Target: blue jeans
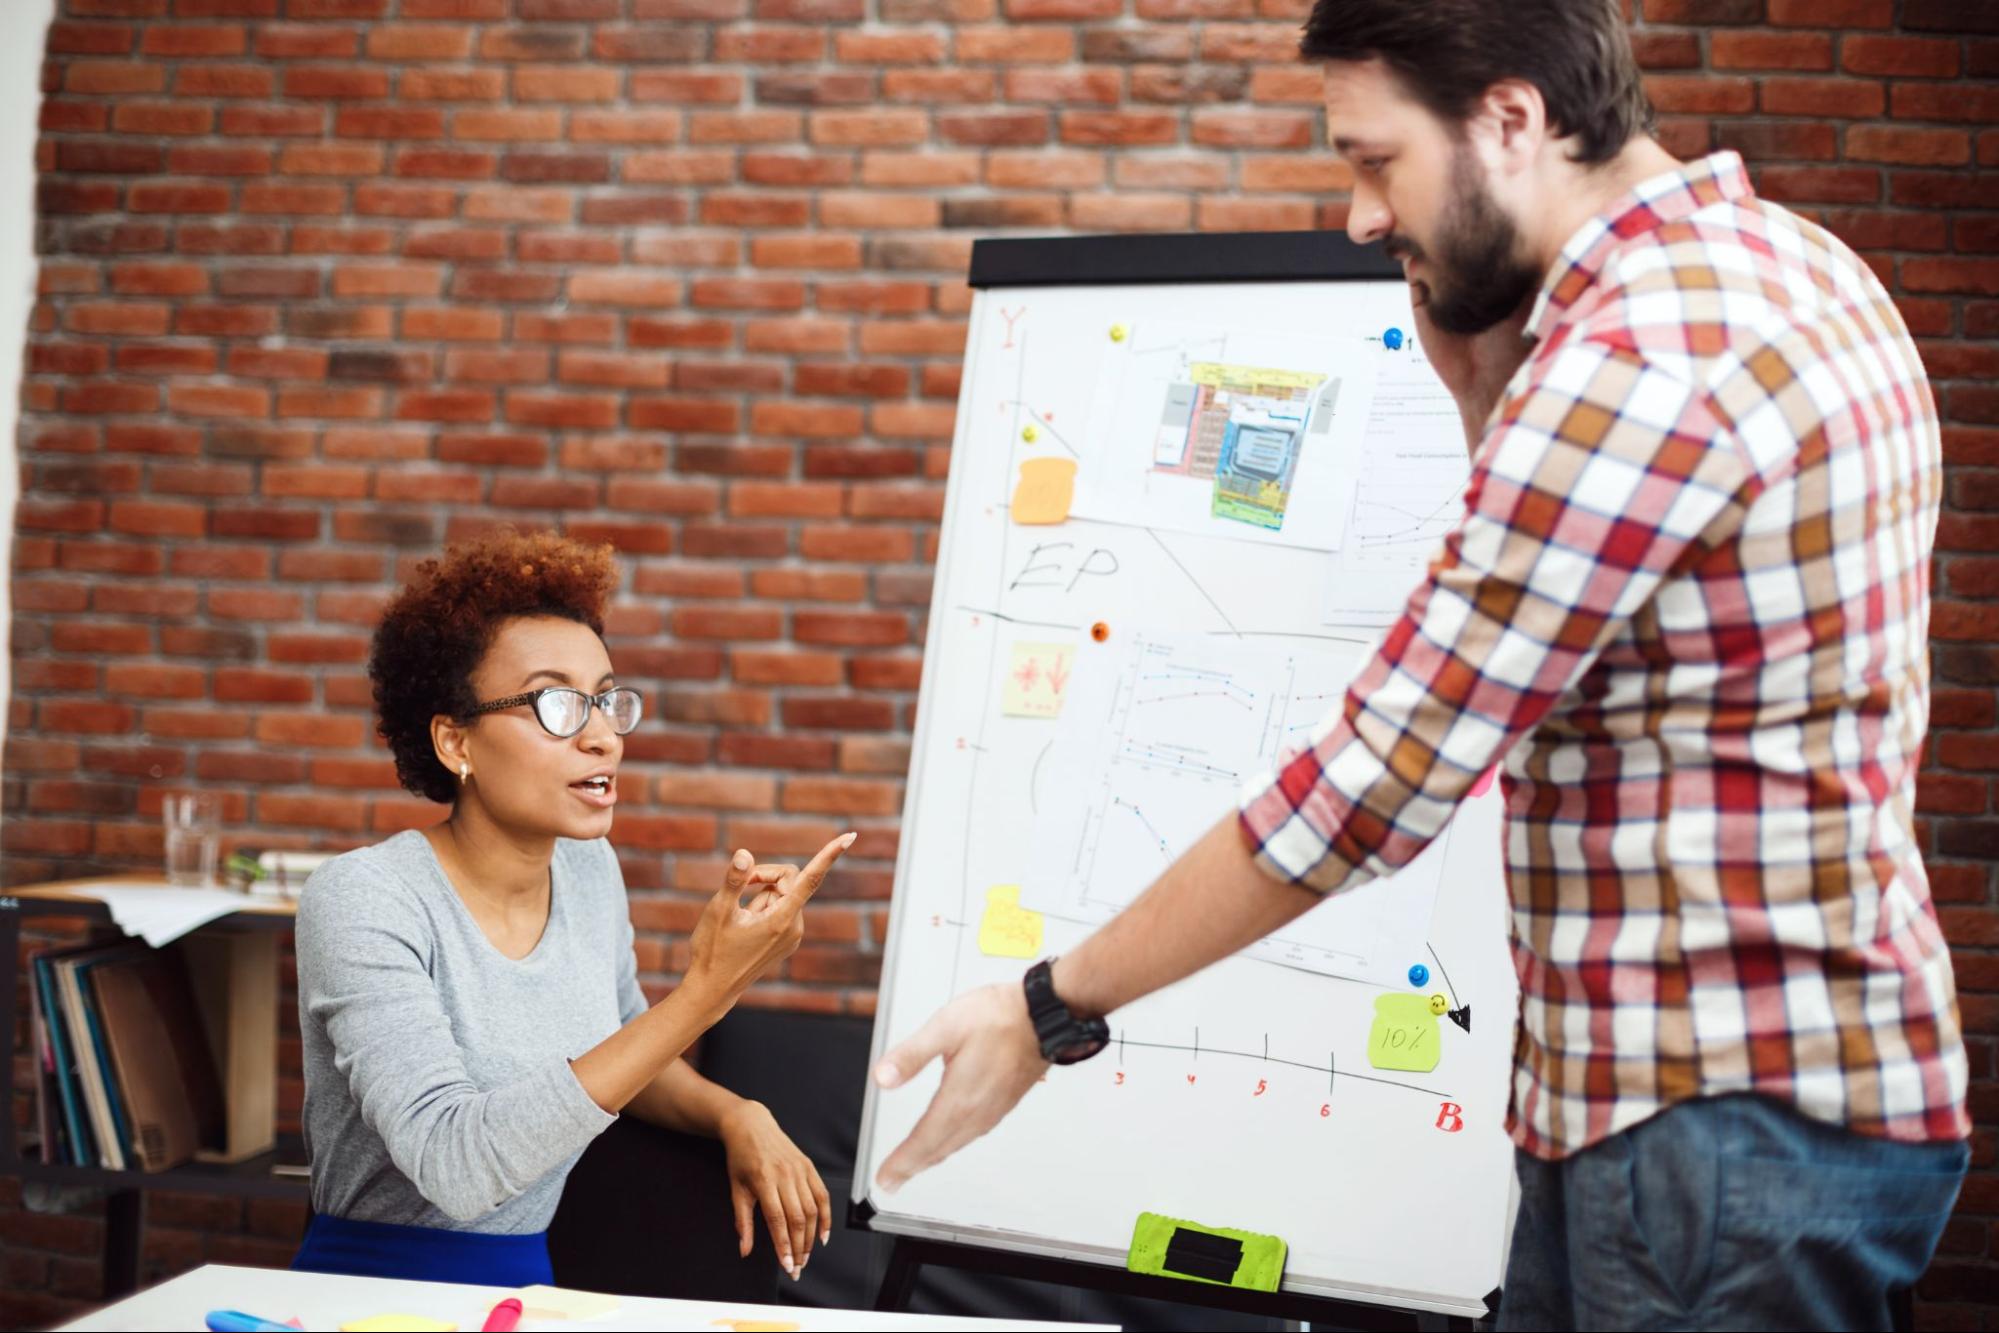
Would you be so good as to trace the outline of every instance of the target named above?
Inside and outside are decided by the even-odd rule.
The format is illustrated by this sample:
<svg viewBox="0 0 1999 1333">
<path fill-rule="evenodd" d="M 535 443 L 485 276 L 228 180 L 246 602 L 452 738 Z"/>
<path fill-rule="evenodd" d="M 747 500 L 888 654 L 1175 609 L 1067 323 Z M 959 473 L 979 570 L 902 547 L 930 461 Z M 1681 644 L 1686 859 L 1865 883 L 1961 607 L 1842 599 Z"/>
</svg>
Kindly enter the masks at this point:
<svg viewBox="0 0 1999 1333">
<path fill-rule="evenodd" d="M 1685 1102 L 1561 1162 L 1516 1154 L 1521 1197 L 1497 1323 L 1500 1329 L 1880 1329 L 1892 1326 L 1898 1305 L 1926 1268 L 1957 1196 L 1970 1154 L 1966 1143 L 1896 1143 L 1812 1120 L 1773 1099 L 1737 1095 Z"/>
</svg>

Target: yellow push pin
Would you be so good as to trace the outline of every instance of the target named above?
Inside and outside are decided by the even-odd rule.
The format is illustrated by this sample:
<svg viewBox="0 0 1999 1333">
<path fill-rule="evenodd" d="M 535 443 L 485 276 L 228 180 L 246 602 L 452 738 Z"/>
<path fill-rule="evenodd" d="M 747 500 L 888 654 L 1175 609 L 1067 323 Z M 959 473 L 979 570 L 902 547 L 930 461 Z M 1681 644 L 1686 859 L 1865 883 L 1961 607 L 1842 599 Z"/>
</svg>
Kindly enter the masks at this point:
<svg viewBox="0 0 1999 1333">
<path fill-rule="evenodd" d="M 1124 341 L 1128 333 L 1127 327 L 1122 324 L 1116 324 L 1110 327 L 1109 334 L 1110 340 L 1114 342 L 1120 342 Z"/>
<path fill-rule="evenodd" d="M 1435 1015 L 1444 1015 L 1449 1009 L 1448 1001 L 1443 994 L 1439 993 L 1431 995 L 1429 1002 L 1430 1011 Z"/>
<path fill-rule="evenodd" d="M 1021 437 L 1025 442 L 1032 443 L 1038 438 L 1038 431 L 1036 427 L 1032 425 L 1025 426 L 1021 433 Z"/>
</svg>

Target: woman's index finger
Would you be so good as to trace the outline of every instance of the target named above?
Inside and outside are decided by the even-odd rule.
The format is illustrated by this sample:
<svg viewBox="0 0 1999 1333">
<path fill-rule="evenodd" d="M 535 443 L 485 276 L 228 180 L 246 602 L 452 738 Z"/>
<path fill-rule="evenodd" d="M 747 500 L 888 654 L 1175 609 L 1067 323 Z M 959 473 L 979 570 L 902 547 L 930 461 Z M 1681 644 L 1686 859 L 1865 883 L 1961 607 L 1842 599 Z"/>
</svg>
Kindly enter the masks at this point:
<svg viewBox="0 0 1999 1333">
<path fill-rule="evenodd" d="M 858 834 L 850 832 L 826 844 L 791 882 L 787 896 L 801 903 L 807 900 L 817 891 L 834 862 L 852 845 Z"/>
</svg>

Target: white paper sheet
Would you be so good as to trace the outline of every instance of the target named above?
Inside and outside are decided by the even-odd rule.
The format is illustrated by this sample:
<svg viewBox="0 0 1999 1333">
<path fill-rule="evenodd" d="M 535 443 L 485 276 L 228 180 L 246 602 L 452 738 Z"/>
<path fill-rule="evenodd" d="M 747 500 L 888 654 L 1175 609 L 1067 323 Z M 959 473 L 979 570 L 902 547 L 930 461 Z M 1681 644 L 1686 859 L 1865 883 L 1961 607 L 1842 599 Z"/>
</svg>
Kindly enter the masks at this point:
<svg viewBox="0 0 1999 1333">
<path fill-rule="evenodd" d="M 245 909 L 250 900 L 245 895 L 218 888 L 193 888 L 125 883 L 71 885 L 74 893 L 106 903 L 114 920 L 127 934 L 139 936 L 152 946 L 158 948 L 217 918 Z"/>
</svg>

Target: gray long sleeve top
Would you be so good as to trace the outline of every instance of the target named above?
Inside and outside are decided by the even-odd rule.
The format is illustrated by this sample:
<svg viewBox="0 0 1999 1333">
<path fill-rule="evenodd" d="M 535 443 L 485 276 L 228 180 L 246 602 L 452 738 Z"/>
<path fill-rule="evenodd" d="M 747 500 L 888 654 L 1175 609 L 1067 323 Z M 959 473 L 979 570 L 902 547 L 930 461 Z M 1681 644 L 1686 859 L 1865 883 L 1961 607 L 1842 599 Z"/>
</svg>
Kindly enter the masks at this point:
<svg viewBox="0 0 1999 1333">
<path fill-rule="evenodd" d="M 527 1234 L 547 1229 L 568 1172 L 588 1142 L 614 1120 L 583 1091 L 568 1063 L 647 1008 L 637 981 L 633 937 L 621 872 L 607 841 L 558 841 L 553 861 L 550 917 L 544 935 L 526 958 L 510 960 L 491 944 L 452 887 L 423 834 L 412 831 L 340 856 L 313 873 L 300 896 L 296 948 L 305 1081 L 303 1124 L 314 1211 L 347 1219 L 497 1234 Z"/>
</svg>

